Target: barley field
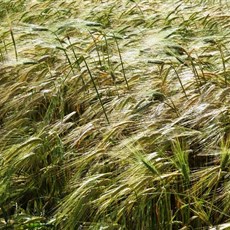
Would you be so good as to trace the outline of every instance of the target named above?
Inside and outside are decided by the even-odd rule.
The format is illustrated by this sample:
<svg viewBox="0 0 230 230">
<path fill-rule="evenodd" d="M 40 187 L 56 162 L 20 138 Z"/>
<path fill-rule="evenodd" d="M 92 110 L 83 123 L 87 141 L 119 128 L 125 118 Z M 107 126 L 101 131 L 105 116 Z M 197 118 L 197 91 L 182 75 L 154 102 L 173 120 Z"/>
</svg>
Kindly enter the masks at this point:
<svg viewBox="0 0 230 230">
<path fill-rule="evenodd" d="M 0 0 L 0 229 L 67 230 L 151 230 L 230 229 L 230 1 L 226 0 L 75 0 Z"/>
</svg>

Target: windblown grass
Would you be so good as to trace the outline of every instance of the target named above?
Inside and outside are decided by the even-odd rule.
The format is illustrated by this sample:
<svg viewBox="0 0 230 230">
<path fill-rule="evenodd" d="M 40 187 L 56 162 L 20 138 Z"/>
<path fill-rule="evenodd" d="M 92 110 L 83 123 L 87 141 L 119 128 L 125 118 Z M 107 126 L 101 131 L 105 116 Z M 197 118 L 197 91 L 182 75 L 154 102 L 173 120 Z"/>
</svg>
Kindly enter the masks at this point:
<svg viewBox="0 0 230 230">
<path fill-rule="evenodd" d="M 79 1 L 37 1 L 15 0 L 13 1 L 0 1 L 0 135 L 0 229 L 163 229 L 213 229 L 218 226 L 222 229 L 228 229 L 230 221 L 230 135 L 230 92 L 229 13 L 229 2 L 217 0 L 177 1 Z"/>
</svg>

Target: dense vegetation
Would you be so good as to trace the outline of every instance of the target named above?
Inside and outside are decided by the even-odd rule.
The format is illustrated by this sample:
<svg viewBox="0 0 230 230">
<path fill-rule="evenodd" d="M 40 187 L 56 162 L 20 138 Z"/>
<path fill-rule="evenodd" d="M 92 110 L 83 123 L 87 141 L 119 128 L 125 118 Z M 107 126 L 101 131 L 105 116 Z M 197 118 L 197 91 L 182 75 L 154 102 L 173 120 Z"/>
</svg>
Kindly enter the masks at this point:
<svg viewBox="0 0 230 230">
<path fill-rule="evenodd" d="M 57 1 L 51 0 L 0 0 L 0 194 L 0 229 L 125 229 L 129 230 L 168 229 L 215 229 L 216 225 L 221 229 L 230 229 L 230 64 L 230 5 L 227 0 L 135 0 L 98 1 L 94 0 Z"/>
</svg>

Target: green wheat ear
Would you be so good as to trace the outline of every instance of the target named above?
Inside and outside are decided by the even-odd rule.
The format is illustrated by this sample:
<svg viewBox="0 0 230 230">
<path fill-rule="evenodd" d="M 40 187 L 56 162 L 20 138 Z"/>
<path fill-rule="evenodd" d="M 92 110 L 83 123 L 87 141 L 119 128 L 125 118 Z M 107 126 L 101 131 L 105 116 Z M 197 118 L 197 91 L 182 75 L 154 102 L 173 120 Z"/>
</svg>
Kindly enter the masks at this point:
<svg viewBox="0 0 230 230">
<path fill-rule="evenodd" d="M 153 92 L 151 92 L 150 98 L 147 100 L 154 101 L 158 101 L 163 102 L 166 98 L 166 97 L 163 93 L 155 91 Z"/>
</svg>

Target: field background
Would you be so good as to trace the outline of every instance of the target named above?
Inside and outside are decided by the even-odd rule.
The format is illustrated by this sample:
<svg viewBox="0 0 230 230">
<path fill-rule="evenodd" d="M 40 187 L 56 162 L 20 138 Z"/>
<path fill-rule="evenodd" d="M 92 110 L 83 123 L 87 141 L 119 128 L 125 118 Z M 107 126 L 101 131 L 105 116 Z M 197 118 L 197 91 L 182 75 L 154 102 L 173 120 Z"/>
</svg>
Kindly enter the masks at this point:
<svg viewBox="0 0 230 230">
<path fill-rule="evenodd" d="M 162 230 L 181 229 L 230 229 L 230 30 L 230 2 L 226 0 L 142 0 L 90 1 L 70 0 L 66 1 L 44 0 L 0 0 L 0 229 L 65 229 L 69 230 L 92 229 Z"/>
</svg>

